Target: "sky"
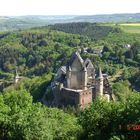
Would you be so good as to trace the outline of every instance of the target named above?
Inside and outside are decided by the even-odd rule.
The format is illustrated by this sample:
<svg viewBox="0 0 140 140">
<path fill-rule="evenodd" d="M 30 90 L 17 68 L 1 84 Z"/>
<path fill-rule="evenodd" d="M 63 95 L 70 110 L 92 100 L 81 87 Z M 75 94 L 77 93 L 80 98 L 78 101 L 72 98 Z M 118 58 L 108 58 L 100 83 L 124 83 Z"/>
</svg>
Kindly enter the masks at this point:
<svg viewBox="0 0 140 140">
<path fill-rule="evenodd" d="M 13 16 L 32 15 L 89 15 L 104 14 L 123 13 L 140 13 L 140 0 L 0 0 L 0 16 Z"/>
</svg>

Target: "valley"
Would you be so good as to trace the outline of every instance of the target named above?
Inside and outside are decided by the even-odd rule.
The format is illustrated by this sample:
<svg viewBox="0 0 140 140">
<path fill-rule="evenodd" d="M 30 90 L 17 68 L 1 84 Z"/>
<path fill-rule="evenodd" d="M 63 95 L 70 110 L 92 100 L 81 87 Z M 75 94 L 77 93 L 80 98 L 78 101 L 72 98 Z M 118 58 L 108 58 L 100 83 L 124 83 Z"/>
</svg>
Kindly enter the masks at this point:
<svg viewBox="0 0 140 140">
<path fill-rule="evenodd" d="M 1 26 L 0 39 L 0 102 L 1 109 L 0 112 L 0 139 L 42 139 L 59 140 L 71 139 L 80 140 L 97 139 L 112 140 L 124 138 L 124 139 L 137 140 L 139 139 L 139 131 L 124 131 L 119 129 L 120 125 L 136 124 L 140 122 L 139 118 L 140 114 L 139 110 L 140 98 L 139 88 L 140 86 L 140 41 L 139 22 L 133 23 L 96 23 L 82 22 L 51 24 L 44 22 L 45 17 L 41 17 L 43 21 L 41 25 L 39 19 L 34 19 L 34 24 L 28 24 L 25 28 L 25 24 L 21 27 L 17 28 L 17 24 L 10 26 L 7 22 L 7 28 Z M 101 67 L 103 73 L 108 79 L 106 85 L 111 87 L 112 100 L 108 102 L 105 98 L 96 98 L 92 103 L 91 99 L 89 106 L 83 109 L 78 106 L 65 106 L 62 100 L 61 102 L 62 106 L 54 106 L 54 97 L 52 84 L 59 70 L 63 66 L 67 66 L 67 62 L 72 61 L 69 65 L 72 69 L 68 69 L 73 73 L 73 67 L 79 70 L 77 76 L 80 79 L 76 87 L 72 82 L 72 86 L 78 88 L 80 81 L 83 85 L 80 73 L 85 72 L 86 68 L 89 70 L 86 64 L 86 59 L 90 60 L 95 72 L 94 76 L 96 83 L 104 77 L 99 77 L 99 72 Z M 59 80 L 60 84 L 60 88 L 62 81 L 65 87 L 65 82 L 61 78 L 65 78 L 66 75 L 62 74 Z M 69 99 L 74 98 L 72 101 L 79 98 L 75 95 L 69 97 Z M 82 97 L 88 94 L 90 98 L 92 94 L 86 92 Z M 61 17 L 63 21 L 68 20 L 67 17 Z M 85 67 L 83 71 L 83 67 L 77 68 L 80 64 Z M 77 65 L 72 66 L 75 59 Z M 70 16 L 69 20 L 77 17 Z M 4 17 L 3 21 L 8 17 Z M 15 82 L 16 78 L 20 78 Z M 52 17 L 49 18 L 53 21 Z M 73 52 L 75 55 L 72 57 Z M 77 89 L 74 91 L 77 93 Z"/>
</svg>

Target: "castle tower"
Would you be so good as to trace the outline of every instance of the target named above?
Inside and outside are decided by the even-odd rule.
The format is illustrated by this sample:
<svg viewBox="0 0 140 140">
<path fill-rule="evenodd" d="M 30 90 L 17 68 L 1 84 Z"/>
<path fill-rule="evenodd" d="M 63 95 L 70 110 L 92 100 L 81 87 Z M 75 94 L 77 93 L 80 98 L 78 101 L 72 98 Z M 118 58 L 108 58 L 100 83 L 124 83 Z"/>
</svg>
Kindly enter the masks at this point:
<svg viewBox="0 0 140 140">
<path fill-rule="evenodd" d="M 84 71 L 84 62 L 79 53 L 78 52 L 74 52 L 71 57 L 67 64 L 67 68 L 66 72 L 67 78 L 67 88 L 72 89 L 78 90 L 79 89 L 83 89 L 84 83 L 83 84 L 84 80 L 83 79 L 84 75 L 83 77 L 84 73 L 83 75 Z"/>
<path fill-rule="evenodd" d="M 109 101 L 110 103 L 110 95 L 108 94 L 106 94 L 104 95 L 108 103 Z"/>
<path fill-rule="evenodd" d="M 16 84 L 19 80 L 20 79 L 19 75 L 17 71 L 17 68 L 15 72 L 14 83 Z"/>
<path fill-rule="evenodd" d="M 102 72 L 100 67 L 99 70 L 99 83 L 98 84 L 99 88 L 98 86 L 99 90 L 98 93 L 99 91 L 99 96 L 103 96 L 103 77 Z"/>
<path fill-rule="evenodd" d="M 87 74 L 87 69 L 88 68 L 84 67 L 83 74 L 83 87 L 85 91 L 87 88 L 88 77 Z"/>
<path fill-rule="evenodd" d="M 69 65 L 67 72 L 67 88 L 70 88 L 71 86 L 71 67 Z"/>
</svg>

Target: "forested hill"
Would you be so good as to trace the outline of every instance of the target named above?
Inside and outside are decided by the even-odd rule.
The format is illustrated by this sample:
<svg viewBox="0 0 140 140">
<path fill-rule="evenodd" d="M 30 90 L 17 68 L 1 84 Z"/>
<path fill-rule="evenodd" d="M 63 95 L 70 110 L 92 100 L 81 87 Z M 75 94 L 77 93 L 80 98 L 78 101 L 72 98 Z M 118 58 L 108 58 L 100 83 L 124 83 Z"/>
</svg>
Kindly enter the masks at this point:
<svg viewBox="0 0 140 140">
<path fill-rule="evenodd" d="M 111 27 L 107 26 L 99 26 L 95 24 L 85 23 L 76 23 L 72 24 L 66 24 L 58 25 L 62 29 L 66 30 L 72 33 L 74 32 L 78 34 L 74 34 L 66 33 L 50 29 L 51 28 L 57 27 L 57 25 L 51 26 L 50 28 L 48 27 L 38 28 L 20 31 L 1 33 L 0 36 L 0 67 L 2 71 L 7 72 L 12 72 L 15 68 L 16 64 L 19 68 L 19 71 L 22 72 L 22 75 L 39 75 L 46 72 L 51 71 L 51 72 L 55 71 L 62 65 L 66 62 L 67 58 L 67 56 L 70 56 L 73 51 L 78 49 L 81 48 L 88 47 L 92 48 L 101 45 L 101 43 L 97 44 L 89 37 L 96 38 L 98 41 L 102 39 L 100 38 L 106 37 L 106 39 L 109 33 L 115 34 L 119 32 L 118 31 Z"/>
<path fill-rule="evenodd" d="M 57 24 L 48 26 L 50 27 L 50 29 L 61 31 L 68 33 L 78 34 L 83 35 L 85 35 L 93 39 L 100 39 L 105 37 L 110 33 L 117 33 L 121 32 L 120 28 L 108 26 L 104 26 L 96 23 L 79 22 L 77 23 L 73 23 Z"/>
<path fill-rule="evenodd" d="M 38 28 L 31 29 L 20 31 L 1 33 L 0 36 L 0 65 L 1 71 L 13 73 L 16 65 L 17 65 L 19 70 L 22 74 L 27 76 L 36 75 L 42 75 L 40 74 L 51 71 L 55 73 L 59 66 L 64 65 L 66 61 L 73 51 L 75 50 L 87 48 L 91 50 L 95 48 L 103 48 L 103 46 L 108 46 L 103 52 L 103 56 L 107 55 L 103 58 L 108 60 L 109 55 L 110 53 L 110 57 L 116 58 L 119 60 L 123 58 L 128 64 L 129 57 L 135 60 L 130 62 L 135 65 L 135 61 L 139 64 L 139 50 L 128 50 L 123 48 L 124 45 L 129 44 L 133 45 L 134 44 L 138 44 L 139 47 L 139 43 L 140 37 L 136 34 L 130 34 L 121 32 L 119 28 L 115 28 L 107 26 L 99 26 L 98 24 L 84 23 L 72 23 L 70 24 L 57 24 L 53 26 Z M 67 33 L 54 30 L 51 28 L 57 28 L 62 30 L 66 30 L 66 32 L 70 32 L 72 33 Z M 97 56 L 93 57 L 93 62 L 100 61 L 100 58 L 97 59 Z M 114 51 L 119 51 L 117 53 Z M 75 33 L 77 34 L 70 34 Z M 134 49 L 135 47 L 131 48 Z"/>
<path fill-rule="evenodd" d="M 45 86 L 46 82 L 46 78 L 48 83 L 51 78 L 50 73 L 56 73 L 59 67 L 65 65 L 73 51 L 81 50 L 81 55 L 85 58 L 90 58 L 95 66 L 95 67 L 102 66 L 103 71 L 111 75 L 115 75 L 122 68 L 121 72 L 124 71 L 123 76 L 127 80 L 130 76 L 130 80 L 139 85 L 139 73 L 135 75 L 140 65 L 140 36 L 136 34 L 130 34 L 120 31 L 120 29 L 107 26 L 101 26 L 97 24 L 85 23 L 73 23 L 69 24 L 63 24 L 58 26 L 62 27 L 66 27 L 62 29 L 64 29 L 77 34 L 66 33 L 61 31 L 54 30 L 50 29 L 58 25 L 18 31 L 2 33 L 0 35 L 0 75 L 1 81 L 0 90 L 2 90 L 5 86 L 9 85 L 13 78 L 16 66 L 21 77 L 22 76 L 30 78 L 40 76 L 44 74 L 49 74 L 49 76 L 44 76 L 36 79 L 34 83 L 39 83 L 45 82 L 41 88 Z M 98 48 L 102 50 L 102 55 L 94 54 L 94 51 L 98 52 Z M 133 48 L 125 48 L 124 45 L 130 44 Z M 31 88 L 31 91 L 34 92 L 34 89 Z M 29 86 L 32 81 L 27 84 Z M 87 53 L 84 52 L 86 48 Z M 130 66 L 133 69 L 129 69 Z M 136 76 L 137 80 L 134 80 Z M 39 93 L 43 93 L 40 90 Z M 68 28 L 68 26 L 72 28 Z"/>
</svg>

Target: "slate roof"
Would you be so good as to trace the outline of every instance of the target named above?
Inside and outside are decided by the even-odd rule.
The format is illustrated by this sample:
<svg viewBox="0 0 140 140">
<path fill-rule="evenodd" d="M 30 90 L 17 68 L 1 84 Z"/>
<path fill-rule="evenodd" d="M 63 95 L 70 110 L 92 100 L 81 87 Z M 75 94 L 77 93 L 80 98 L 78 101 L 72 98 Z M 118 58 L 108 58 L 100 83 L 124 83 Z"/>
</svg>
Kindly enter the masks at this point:
<svg viewBox="0 0 140 140">
<path fill-rule="evenodd" d="M 60 68 L 63 73 L 66 73 L 66 66 L 61 66 L 61 68 Z"/>
<path fill-rule="evenodd" d="M 88 58 L 87 58 L 84 63 L 84 66 L 86 66 L 87 69 L 87 67 L 94 68 L 94 67 L 90 59 Z"/>
<path fill-rule="evenodd" d="M 79 61 L 84 68 L 84 60 L 83 60 L 78 52 L 74 52 L 71 56 L 70 60 L 68 61 L 67 66 L 71 66 L 73 62 L 77 57 Z"/>
</svg>

